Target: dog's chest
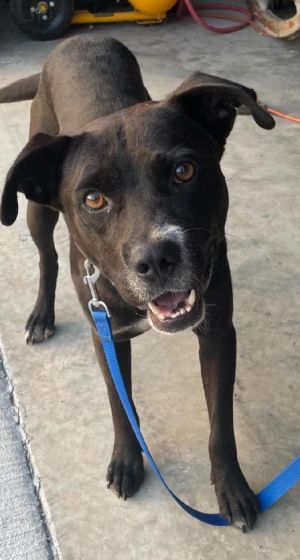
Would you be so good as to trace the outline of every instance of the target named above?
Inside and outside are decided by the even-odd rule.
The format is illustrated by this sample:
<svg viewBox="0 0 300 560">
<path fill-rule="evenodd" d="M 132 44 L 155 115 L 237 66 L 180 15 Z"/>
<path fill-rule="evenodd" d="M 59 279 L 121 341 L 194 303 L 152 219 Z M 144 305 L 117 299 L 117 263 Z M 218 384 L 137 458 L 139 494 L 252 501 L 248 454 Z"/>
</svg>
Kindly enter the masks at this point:
<svg viewBox="0 0 300 560">
<path fill-rule="evenodd" d="M 132 338 L 144 333 L 145 332 L 150 329 L 149 321 L 145 318 L 141 318 L 135 322 L 128 324 L 114 324 L 114 321 L 112 321 L 112 327 L 113 333 L 117 340 Z"/>
</svg>

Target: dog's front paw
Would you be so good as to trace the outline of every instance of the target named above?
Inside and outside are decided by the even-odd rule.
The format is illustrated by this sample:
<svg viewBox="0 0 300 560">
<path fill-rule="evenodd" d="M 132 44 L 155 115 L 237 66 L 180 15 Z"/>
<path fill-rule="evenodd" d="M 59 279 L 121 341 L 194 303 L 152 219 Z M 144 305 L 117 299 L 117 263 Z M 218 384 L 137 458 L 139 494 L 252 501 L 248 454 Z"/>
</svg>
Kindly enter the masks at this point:
<svg viewBox="0 0 300 560">
<path fill-rule="evenodd" d="M 144 469 L 142 453 L 139 448 L 128 448 L 123 448 L 114 450 L 111 461 L 109 465 L 106 478 L 108 482 L 108 488 L 112 489 L 117 495 L 119 497 L 123 497 L 124 500 L 134 495 L 142 484 L 144 477 Z"/>
<path fill-rule="evenodd" d="M 37 302 L 25 325 L 25 343 L 30 344 L 39 343 L 50 338 L 55 333 L 54 324 L 54 314 L 53 310 L 50 311 L 46 305 L 40 304 Z"/>
<path fill-rule="evenodd" d="M 212 479 L 215 485 L 215 489 L 219 505 L 221 515 L 236 527 L 245 532 L 252 529 L 255 523 L 259 509 L 258 503 L 257 499 L 247 483 L 240 469 L 239 465 L 218 469 L 212 475 Z"/>
</svg>

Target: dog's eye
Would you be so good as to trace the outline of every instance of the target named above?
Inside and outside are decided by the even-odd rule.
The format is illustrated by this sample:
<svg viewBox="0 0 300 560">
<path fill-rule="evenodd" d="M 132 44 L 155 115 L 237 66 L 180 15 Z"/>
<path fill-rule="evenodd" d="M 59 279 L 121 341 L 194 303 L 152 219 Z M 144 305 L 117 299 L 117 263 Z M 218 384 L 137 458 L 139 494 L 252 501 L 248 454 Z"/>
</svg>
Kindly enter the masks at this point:
<svg viewBox="0 0 300 560">
<path fill-rule="evenodd" d="M 104 208 L 107 204 L 107 201 L 102 194 L 96 191 L 91 191 L 93 192 L 88 193 L 85 198 L 84 201 L 85 206 L 90 209 L 95 210 L 100 210 Z"/>
<path fill-rule="evenodd" d="M 183 162 L 179 164 L 178 164 L 175 169 L 175 181 L 178 183 L 182 183 L 190 181 L 193 177 L 195 173 L 195 167 L 193 163 L 189 162 Z"/>
</svg>

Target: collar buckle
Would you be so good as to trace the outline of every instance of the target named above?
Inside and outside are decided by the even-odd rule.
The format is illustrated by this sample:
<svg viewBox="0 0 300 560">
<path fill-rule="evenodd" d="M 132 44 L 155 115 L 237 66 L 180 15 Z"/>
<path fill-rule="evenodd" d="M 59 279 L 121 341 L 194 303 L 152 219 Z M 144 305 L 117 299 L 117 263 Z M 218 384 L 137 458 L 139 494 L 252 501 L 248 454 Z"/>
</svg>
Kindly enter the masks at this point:
<svg viewBox="0 0 300 560">
<path fill-rule="evenodd" d="M 84 262 L 84 266 L 87 274 L 83 278 L 83 282 L 88 286 L 91 293 L 92 299 L 89 301 L 88 306 L 90 311 L 92 314 L 93 308 L 103 307 L 109 318 L 110 316 L 109 309 L 105 303 L 99 299 L 99 297 L 95 285 L 100 276 L 101 273 L 99 268 L 91 263 L 87 258 Z"/>
</svg>

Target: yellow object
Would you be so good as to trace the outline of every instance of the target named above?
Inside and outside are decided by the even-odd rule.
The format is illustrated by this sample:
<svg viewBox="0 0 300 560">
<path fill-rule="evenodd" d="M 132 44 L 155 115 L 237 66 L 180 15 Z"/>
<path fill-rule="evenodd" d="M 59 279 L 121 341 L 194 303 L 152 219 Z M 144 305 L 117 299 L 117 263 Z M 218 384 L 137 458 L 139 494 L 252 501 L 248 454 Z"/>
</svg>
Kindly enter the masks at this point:
<svg viewBox="0 0 300 560">
<path fill-rule="evenodd" d="M 42 1 L 38 3 L 37 8 L 38 12 L 43 14 L 47 13 L 48 9 L 48 5 L 47 2 L 44 2 Z"/>
<path fill-rule="evenodd" d="M 135 9 L 131 10 L 117 11 L 119 10 L 108 12 L 104 11 L 102 12 L 92 13 L 86 10 L 80 10 L 74 11 L 71 21 L 72 24 L 85 24 L 102 23 L 125 22 L 131 22 L 136 21 L 152 23 L 160 23 L 166 18 L 167 12 L 176 4 L 177 0 L 128 0 L 128 3 Z"/>
<path fill-rule="evenodd" d="M 129 3 L 137 10 L 146 14 L 154 16 L 165 14 L 176 5 L 177 0 L 129 0 Z"/>
<path fill-rule="evenodd" d="M 110 13 L 103 12 L 97 13 L 93 13 L 86 11 L 74 11 L 71 21 L 71 24 L 85 24 L 102 23 L 125 22 L 134 22 L 134 21 L 158 23 L 162 21 L 166 18 L 166 14 L 161 14 L 155 18 L 155 16 L 136 11 L 135 10 L 129 11 Z"/>
</svg>

